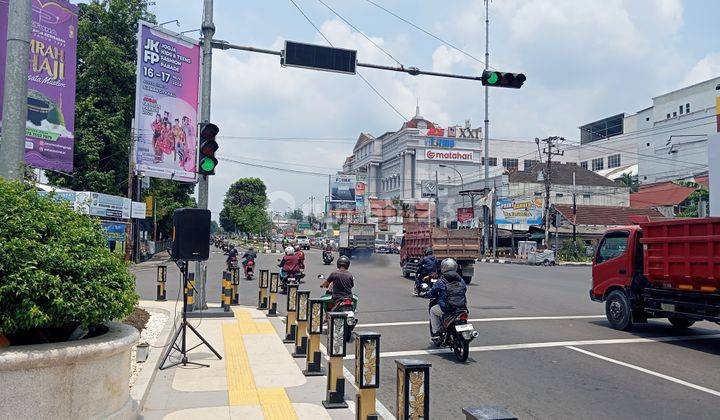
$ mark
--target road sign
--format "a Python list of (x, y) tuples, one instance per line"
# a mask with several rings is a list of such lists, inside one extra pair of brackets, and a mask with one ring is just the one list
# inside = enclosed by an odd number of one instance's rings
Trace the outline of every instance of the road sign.
[(281, 56), (281, 65), (285, 67), (297, 67), (310, 69), (352, 74), (356, 74), (356, 59), (357, 51), (289, 41), (285, 41), (285, 47)]
[(421, 183), (421, 198), (431, 198), (436, 197), (437, 193), (437, 185), (435, 181), (427, 180), (423, 180)]

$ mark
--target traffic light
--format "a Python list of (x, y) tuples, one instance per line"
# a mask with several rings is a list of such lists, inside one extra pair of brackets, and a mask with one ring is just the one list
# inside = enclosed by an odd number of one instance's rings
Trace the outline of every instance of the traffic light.
[(482, 86), (488, 86), (510, 88), (520, 89), (527, 78), (523, 73), (512, 73), (484, 70), (482, 76)]
[(215, 124), (209, 123), (203, 123), (200, 132), (200, 141), (198, 165), (197, 173), (203, 175), (215, 175), (215, 169), (218, 163), (215, 153), (219, 147), (215, 138), (219, 132), (219, 128)]

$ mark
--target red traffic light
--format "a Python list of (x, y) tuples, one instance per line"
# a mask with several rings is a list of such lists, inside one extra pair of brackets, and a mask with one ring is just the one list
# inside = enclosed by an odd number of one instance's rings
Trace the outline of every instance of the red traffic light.
[(211, 123), (208, 123), (204, 124), (201, 130), (200, 137), (205, 140), (210, 139), (214, 139), (217, 135), (219, 132), (219, 127), (216, 125)]

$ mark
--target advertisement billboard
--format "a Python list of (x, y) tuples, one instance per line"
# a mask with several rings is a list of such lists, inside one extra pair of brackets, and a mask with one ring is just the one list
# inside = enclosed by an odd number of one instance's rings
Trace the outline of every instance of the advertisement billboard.
[(355, 175), (344, 175), (340, 174), (338, 175), (331, 176), (330, 181), (330, 201), (335, 203), (342, 202), (355, 204), (356, 200), (356, 179)]
[(145, 22), (140, 22), (138, 32), (137, 69), (135, 123), (135, 149), (134, 160), (137, 171), (151, 177), (170, 179), (193, 183), (196, 179), (198, 96), (200, 69), (200, 47), (196, 41), (157, 27)]
[[(30, 63), (28, 71), (28, 92), (27, 101), (28, 109), (26, 125), (25, 163), (33, 167), (68, 172), (73, 171), (74, 128), (77, 46), (78, 7), (65, 0), (32, 0), (32, 25), (30, 47)], [(0, 0), (0, 82), (0, 96), (3, 89), (6, 54), (9, 0)], [(2, 103), (0, 103), (0, 116), (2, 113)]]
[(132, 201), (128, 198), (93, 192), (76, 192), (75, 208), (77, 212), (94, 216), (127, 219), (131, 219), (131, 213)]
[(463, 223), (472, 220), (474, 217), (474, 210), (471, 206), (470, 208), (458, 208), (457, 211), (457, 221), (461, 223)]
[(417, 155), (417, 160), (438, 161), (465, 162), (476, 162), (477, 160), (476, 153), (471, 150), (443, 149), (426, 149)]
[(543, 212), (543, 199), (539, 197), (517, 197), (513, 198), (505, 197), (498, 197), (496, 201), (496, 208), (495, 215), (497, 224), (517, 224), (538, 225), (542, 224)]

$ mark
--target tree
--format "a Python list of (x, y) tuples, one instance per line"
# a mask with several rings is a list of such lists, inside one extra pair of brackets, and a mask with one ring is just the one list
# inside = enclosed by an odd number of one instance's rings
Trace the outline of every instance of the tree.
[(150, 195), (155, 197), (156, 205), (157, 230), (158, 234), (165, 238), (171, 237), (173, 225), (173, 214), (176, 209), (186, 207), (196, 207), (195, 200), (190, 196), (194, 189), (194, 184), (154, 178), (151, 181), (151, 186), (145, 195)]
[(128, 183), (128, 163), (131, 134), (130, 129), (134, 111), (137, 21), (141, 19), (154, 22), (156, 18), (147, 11), (148, 0), (94, 0), (88, 3), (79, 3), (79, 12), (77, 49), (78, 57), (77, 69), (74, 168), (73, 174), (69, 176), (48, 171), (48, 178), (52, 184), (78, 190), (93, 191), (116, 195), (126, 195)]
[(220, 229), (220, 227), (217, 221), (213, 220), (211, 220), (211, 226), (210, 230), (213, 235), (218, 233)]
[(639, 191), (639, 182), (637, 178), (628, 173), (626, 173), (618, 180), (621, 185), (625, 187), (628, 187), (631, 193)]
[(271, 227), (271, 222), (266, 210), (267, 200), (266, 187), (263, 181), (258, 178), (241, 178), (232, 184), (226, 194), (224, 202), (224, 207), (220, 214), (220, 223), (223, 228), (228, 231), (239, 231), (247, 233), (264, 233)]

